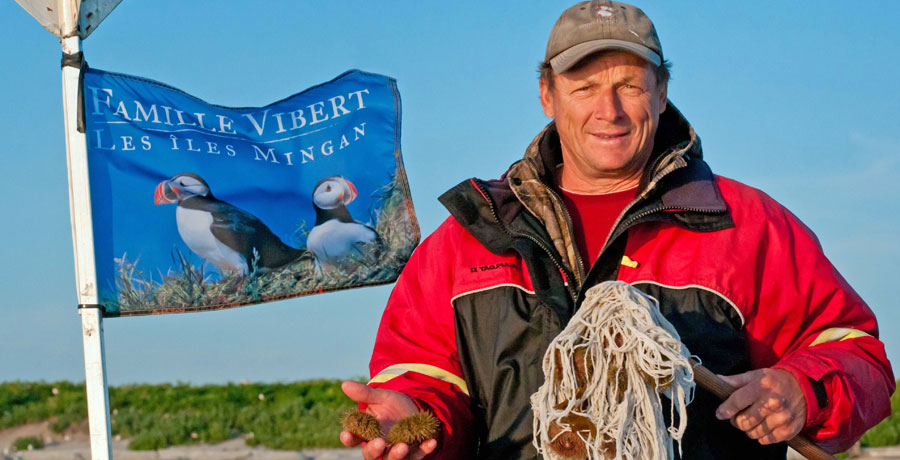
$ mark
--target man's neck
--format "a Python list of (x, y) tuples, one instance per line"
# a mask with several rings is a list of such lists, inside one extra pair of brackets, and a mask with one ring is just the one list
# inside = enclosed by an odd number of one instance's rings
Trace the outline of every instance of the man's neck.
[(556, 171), (557, 184), (562, 188), (572, 193), (590, 195), (609, 194), (631, 189), (639, 185), (641, 177), (641, 171), (626, 177), (615, 176), (603, 177), (591, 177), (581, 174), (574, 168), (567, 168), (561, 164)]

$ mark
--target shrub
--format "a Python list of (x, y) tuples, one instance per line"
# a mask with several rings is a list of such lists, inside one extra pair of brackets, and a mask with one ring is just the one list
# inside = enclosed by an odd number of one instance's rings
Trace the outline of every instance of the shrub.
[(0, 430), (32, 422), (38, 422), (54, 417), (60, 417), (59, 425), (54, 424), (54, 429), (64, 430), (73, 421), (85, 420), (87, 413), (86, 399), (84, 385), (65, 382), (9, 382), (0, 384)]
[(167, 447), (169, 444), (164, 434), (159, 429), (149, 429), (136, 435), (129, 444), (129, 450), (155, 450)]
[(18, 451), (33, 450), (42, 449), (44, 446), (43, 441), (35, 437), (23, 437), (15, 440), (13, 444), (13, 449)]

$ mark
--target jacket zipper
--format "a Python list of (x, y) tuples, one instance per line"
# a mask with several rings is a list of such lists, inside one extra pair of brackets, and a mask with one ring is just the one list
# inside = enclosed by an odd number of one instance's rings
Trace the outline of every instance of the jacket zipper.
[[(637, 218), (632, 218), (627, 221), (627, 225), (621, 221), (632, 207), (646, 197), (656, 186), (661, 179), (676, 170), (688, 165), (686, 161), (682, 164), (672, 164), (662, 168), (648, 184), (646, 188), (630, 203), (623, 210), (617, 218), (605, 240), (598, 255), (598, 260), (603, 254), (611, 240), (613, 235), (620, 235), (628, 226), (639, 218), (641, 218), (658, 211), (664, 210), (664, 208), (655, 208), (640, 214)], [(674, 162), (679, 159), (675, 156), (670, 162)]]
[(526, 233), (513, 233), (499, 217), (496, 210), (493, 202), (490, 198), (485, 189), (479, 184), (473, 180), (472, 182), (479, 190), (488, 203), (495, 220), (507, 235), (513, 238), (520, 237), (526, 238), (533, 242), (542, 249), (546, 253), (556, 266), (560, 272), (566, 289), (574, 303), (577, 299), (577, 293), (568, 281), (564, 268), (560, 261), (553, 254), (548, 247), (543, 244), (540, 240)]
[[(658, 212), (674, 210), (681, 210), (701, 213), (706, 214), (714, 214), (719, 212), (695, 208), (677, 207), (668, 207), (660, 206), (649, 209), (631, 217), (623, 221), (623, 219), (631, 208), (647, 196), (656, 186), (662, 178), (668, 175), (675, 170), (688, 166), (686, 161), (682, 164), (674, 163), (662, 168), (648, 184), (644, 191), (630, 203), (623, 210), (617, 218), (605, 240), (598, 255), (597, 261), (603, 256), (613, 238), (619, 236), (633, 224), (643, 218)], [(586, 280), (593, 268), (593, 263), (585, 277)], [(678, 158), (672, 158), (673, 162), (678, 160)]]
[(705, 214), (716, 214), (720, 212), (704, 209), (680, 207), (656, 207), (640, 213), (634, 216), (633, 216), (621, 225), (623, 230), (627, 228), (637, 221), (645, 217), (658, 212), (675, 211), (687, 211)]

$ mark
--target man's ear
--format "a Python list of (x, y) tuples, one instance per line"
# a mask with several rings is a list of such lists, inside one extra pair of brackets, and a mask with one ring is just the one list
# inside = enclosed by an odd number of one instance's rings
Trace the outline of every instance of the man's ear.
[(667, 106), (667, 83), (660, 88), (659, 95), (660, 109), (659, 114), (661, 115), (666, 110)]
[[(547, 81), (543, 79), (539, 79), (540, 94), (540, 98), (542, 107), (544, 112), (547, 117), (553, 118), (555, 112), (553, 107), (552, 94), (553, 90), (549, 88), (549, 85)], [(552, 74), (549, 78), (553, 78)]]

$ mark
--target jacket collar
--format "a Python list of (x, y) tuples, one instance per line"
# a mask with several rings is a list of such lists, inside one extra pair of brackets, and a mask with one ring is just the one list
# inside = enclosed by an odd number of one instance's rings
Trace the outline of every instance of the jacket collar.
[[(698, 210), (702, 212), (724, 212), (726, 208), (709, 169), (702, 161), (702, 151), (699, 138), (688, 122), (673, 104), (669, 103), (661, 116), (654, 142), (654, 149), (643, 174), (636, 200), (625, 210), (636, 208), (636, 204), (658, 196), (664, 209)], [(555, 170), (562, 161), (560, 142), (555, 123), (550, 122), (527, 148), (524, 158), (512, 166), (508, 173), (510, 188), (525, 208), (540, 221), (546, 229), (555, 248), (564, 259), (580, 284), (584, 277), (582, 266), (572, 235), (571, 221), (561, 199), (555, 191)]]

